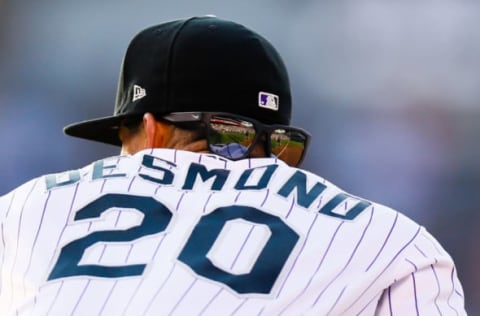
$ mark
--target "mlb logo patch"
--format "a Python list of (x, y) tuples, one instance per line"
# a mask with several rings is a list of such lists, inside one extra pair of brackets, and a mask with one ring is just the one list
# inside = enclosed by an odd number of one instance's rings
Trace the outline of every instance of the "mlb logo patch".
[(271, 110), (278, 111), (279, 105), (279, 98), (277, 95), (265, 92), (259, 92), (259, 96), (258, 100), (259, 104), (259, 107), (264, 108), (266, 108)]

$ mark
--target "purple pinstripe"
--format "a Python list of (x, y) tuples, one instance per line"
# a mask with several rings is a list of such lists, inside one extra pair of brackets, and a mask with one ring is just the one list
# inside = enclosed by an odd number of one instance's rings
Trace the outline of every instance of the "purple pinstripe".
[(181, 201), (182, 203), (183, 198), (187, 193), (188, 192), (183, 192), (177, 203), (176, 207), (176, 211), (178, 211)]
[(437, 274), (433, 265), (430, 265), (430, 266), (435, 278), (437, 286), (437, 294), (434, 300), (435, 305), (440, 315), (442, 315), (442, 314), (437, 302), (440, 294), (440, 283)]
[(360, 300), (360, 299), (373, 285), (383, 274), (406, 247), (409, 246), (418, 235), (421, 229), (420, 225), (416, 232), (413, 236), (397, 253), (390, 261), (375, 279), (371, 282), (369, 286), (367, 286), (364, 290), (359, 296), (345, 311), (349, 310), (354, 305)]
[[(12, 206), (16, 191), (13, 192), (12, 197), (6, 212), (6, 215), (5, 215), (7, 218), (11, 208), (11, 206)], [(2, 221), (1, 225), (2, 239), (3, 250), (6, 246), (5, 242), (4, 229), (4, 223)], [(3, 266), (5, 257), (5, 255), (4, 257), (5, 251), (2, 252), (2, 257), (1, 266)], [(3, 282), (0, 282), (0, 292), (1, 294), (3, 290), (2, 285), (3, 287)]]
[(167, 277), (158, 288), (154, 295), (147, 305), (143, 313), (145, 315), (152, 306), (154, 302), (156, 297), (160, 292), (171, 277), (176, 267), (176, 265), (173, 265)]
[[(335, 231), (329, 243), (325, 252), (316, 269), (307, 283), (303, 290), (282, 310), (281, 314), (282, 314), (304, 294), (313, 281), (313, 280), (315, 276), (318, 272), (324, 261), (336, 237), (336, 236), (344, 222), (340, 222)], [(297, 256), (300, 256), (300, 252), (299, 255)]]
[[(366, 308), (367, 310), (367, 306), (368, 308), (372, 302), (378, 298), (374, 296), (359, 312), (355, 315), (357, 316), (361, 315), (365, 310)], [(383, 293), (382, 291), (382, 295), (383, 297)]]
[(388, 295), (389, 309), (390, 315), (393, 315), (392, 303), (391, 296), (391, 285), (388, 289)]
[[(25, 200), (22, 206), (20, 214), (19, 219), (17, 230), (17, 241), (15, 253), (12, 267), (10, 271), (10, 275), (14, 274), (13, 273), (14, 268), (16, 265), (17, 258), (20, 241), (20, 232), (22, 225), (23, 218), (25, 205), (26, 205), (34, 189), (38, 182), (38, 178), (32, 186), (28, 194), (27, 195)], [(11, 293), (14, 293), (14, 281), (12, 277), (11, 282)], [(12, 304), (13, 298), (13, 294), (10, 302), (10, 306)]]
[[(60, 241), (62, 238), (67, 226), (68, 222), (71, 217), (72, 211), (73, 211), (73, 207), (76, 197), (79, 186), (79, 183), (77, 183), (75, 188), (70, 207), (68, 216), (66, 218), (65, 224), (64, 224), (56, 245), (55, 249), (59, 249), (58, 248)], [(54, 257), (55, 259), (55, 254), (54, 254), (51, 259), (49, 263), (49, 267), (51, 267), (53, 263)]]
[(417, 244), (415, 244), (414, 247), (422, 254), (424, 258), (427, 258), (426, 254), (419, 248)]
[(202, 315), (213, 302), (220, 294), (223, 290), (223, 288), (220, 288), (215, 295), (212, 296), (212, 297), (207, 303), (204, 307), (199, 313), (199, 315)]
[(172, 314), (176, 309), (191, 290), (195, 284), (198, 280), (196, 277), (193, 281), (185, 291), (177, 302), (171, 310), (170, 309), (169, 315), (173, 315)]
[(412, 265), (414, 268), (416, 273), (417, 270), (418, 272), (418, 268), (415, 263), (410, 260), (406, 258), (405, 261), (406, 261)]
[(204, 205), (202, 213), (204, 213), (205, 215), (207, 207), (207, 206), (213, 194), (214, 193), (210, 193), (207, 199), (207, 200)]
[[(135, 290), (133, 291), (134, 295), (132, 295), (129, 301), (126, 306), (124, 311), (122, 315), (124, 315), (126, 311), (136, 295), (139, 291), (138, 290), (143, 283), (145, 279), (142, 278), (140, 282), (138, 284)], [(159, 242), (155, 251), (151, 258), (151, 261), (154, 261), (153, 260), (157, 254), (159, 249), (163, 242), (165, 238), (165, 236), (164, 234), (162, 238)], [(110, 296), (109, 294), (106, 301), (110, 298)]]
[(300, 250), (293, 263), (284, 280), (277, 293), (276, 298), (278, 298), (283, 290), (284, 287), (286, 282), (289, 278), (295, 267), (300, 256), (303, 251), (312, 229), (319, 215), (317, 212), (307, 232), (307, 234), (304, 240)]
[(265, 206), (263, 205), (265, 204), (267, 200), (269, 195), (270, 189), (267, 188), (265, 197), (262, 203), (261, 202), (261, 206)]
[[(59, 245), (61, 239), (64, 233), (67, 226), (68, 221), (71, 216), (75, 199), (76, 199), (77, 192), (79, 187), (79, 183), (77, 183), (75, 187), (74, 193), (72, 199), (70, 206), (69, 213), (67, 217), (66, 216), (66, 221), (61, 232), (56, 245), (55, 249), (57, 249)], [(63, 286), (64, 282), (62, 280), (59, 287), (59, 288), (55, 296), (47, 313), (48, 315), (50, 312), (51, 308), (53, 308), (54, 304), (58, 297), (60, 293), (60, 290)], [(53, 263), (54, 257), (55, 259), (55, 253), (50, 259), (48, 267), (51, 267)], [(35, 298), (37, 297), (36, 295)]]
[(49, 191), (43, 207), (40, 223), (37, 230), (34, 238), (34, 242), (31, 248), (30, 253), (29, 262), (23, 276), (23, 288), (25, 294), (25, 283), (27, 278), (26, 277), (31, 266), (34, 249), (38, 240), (39, 233), (43, 222), (46, 210), (51, 193), (51, 191)]
[[(5, 249), (5, 241), (4, 230), (4, 226), (3, 221), (0, 226), (2, 242), (3, 249)], [(5, 253), (6, 252), (2, 251), (2, 255), (0, 263), (0, 266), (2, 266), (4, 265)], [(0, 283), (0, 295), (2, 292), (2, 287), (3, 283), (1, 281)]]
[(371, 268), (378, 258), (385, 247), (396, 225), (398, 218), (399, 214), (397, 213), (393, 223), (387, 236), (385, 240), (377, 254), (372, 261), (368, 266), (365, 272), (368, 272), (370, 268)]
[(127, 192), (130, 192), (132, 186), (136, 178), (136, 176), (133, 176), (131, 181), (130, 182), (129, 186), (128, 187)]
[(248, 234), (247, 235), (240, 248), (240, 249), (234, 259), (231, 265), (230, 269), (234, 269), (233, 268), (237, 261), (244, 248), (246, 244), (249, 239), (250, 238), (255, 226), (253, 225), (252, 224)]
[[(352, 260), (365, 236), (368, 229), (372, 221), (374, 212), (373, 207), (372, 209), (369, 220), (367, 224), (363, 230), (362, 234), (360, 238), (355, 246), (353, 251), (348, 260), (342, 269), (326, 286), (319, 294), (312, 305), (312, 307), (317, 304), (319, 300), (324, 293), (340, 276), (346, 269)], [(335, 303), (332, 307), (332, 309), (334, 308), (339, 299), (338, 297)], [(339, 296), (343, 295), (344, 288)]]
[(416, 315), (418, 316), (419, 315), (418, 302), (417, 292), (416, 281), (415, 275), (413, 272), (411, 275), (412, 277), (413, 285), (414, 299), (416, 311)]
[(70, 315), (74, 315), (73, 314), (77, 308), (82, 299), (88, 288), (90, 284), (91, 280), (89, 278), (87, 281), (87, 284), (85, 285), (83, 290), (78, 298), (76, 303), (73, 308), (70, 314)]
[(57, 291), (46, 314), (49, 315), (54, 305), (54, 304), (57, 300), (60, 294), (62, 287), (63, 289), (64, 281), (61, 281), (59, 286), (58, 287)]
[(98, 314), (98, 315), (102, 315), (107, 303), (113, 292), (118, 282), (116, 279), (115, 281), (107, 295), (107, 299), (105, 299), (104, 303), (102, 305)]
[(237, 203), (240, 196), (242, 192), (241, 190), (236, 196), (234, 201), (236, 202), (234, 203)]
[(326, 315), (329, 315), (338, 303), (343, 295), (347, 287), (345, 286), (342, 290), (340, 294), (337, 298), (334, 303), (331, 307), (329, 311), (328, 311)]
[(450, 300), (452, 297), (455, 291), (454, 277), (455, 269), (456, 268), (452, 268), (451, 274), (451, 278), (452, 290), (447, 301), (448, 306), (457, 314), (455, 315), (459, 315), (457, 310), (450, 304)]
[(295, 204), (295, 198), (296, 200), (295, 194), (292, 198), (292, 201), (289, 209), (285, 217), (286, 218), (288, 218), (290, 215), (292, 211)]
[(241, 303), (234, 309), (230, 315), (233, 315), (239, 311), (241, 307), (245, 305), (245, 303), (249, 300), (247, 299), (243, 299)]
[(11, 209), (11, 207), (13, 203), (15, 196), (17, 192), (15, 190), (12, 195), (12, 197), (10, 201), (10, 203), (8, 207), (6, 212), (5, 217), (8, 218), (9, 213)]

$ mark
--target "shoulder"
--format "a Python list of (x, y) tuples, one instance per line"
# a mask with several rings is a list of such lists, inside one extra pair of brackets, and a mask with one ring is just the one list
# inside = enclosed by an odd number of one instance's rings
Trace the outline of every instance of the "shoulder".
[(295, 187), (295, 192), (300, 202), (309, 200), (309, 198), (313, 198), (313, 194), (318, 194), (318, 200), (309, 206), (317, 212), (330, 218), (335, 218), (345, 222), (344, 229), (351, 230), (356, 230), (361, 226), (365, 228), (365, 238), (376, 238), (383, 237), (376, 242), (383, 242), (392, 249), (396, 249), (400, 250), (407, 247), (419, 238), (434, 239), (420, 224), (403, 214), (402, 212), (391, 207), (351, 193), (346, 191), (329, 181), (315, 174), (305, 170), (290, 168), (287, 167), (284, 172), (287, 183), (296, 182), (294, 186), (284, 185), (280, 192), (284, 193), (289, 192), (290, 188)]
[(32, 179), (22, 184), (0, 197), (0, 217), (16, 209), (19, 211), (29, 205), (35, 204), (39, 199), (47, 195), (51, 189), (54, 189), (58, 187), (63, 187), (81, 180), (85, 175), (93, 173), (93, 168), (94, 164), (92, 163), (80, 169), (64, 171), (56, 173), (46, 174)]
[(4, 217), (11, 209), (26, 202), (28, 198), (32, 195), (34, 191), (38, 189), (43, 184), (42, 177), (37, 177), (26, 182), (18, 187), (14, 189), (2, 196), (0, 196), (0, 217)]

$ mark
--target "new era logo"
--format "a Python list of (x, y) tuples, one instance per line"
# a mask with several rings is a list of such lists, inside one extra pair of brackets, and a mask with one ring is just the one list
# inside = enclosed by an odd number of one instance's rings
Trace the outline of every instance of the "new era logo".
[(146, 96), (146, 90), (140, 86), (136, 85), (134, 85), (133, 90), (133, 97), (132, 102), (134, 102)]
[(279, 98), (277, 95), (265, 92), (259, 92), (259, 98), (258, 103), (259, 101), (259, 107), (266, 108), (271, 110), (278, 111), (279, 105)]

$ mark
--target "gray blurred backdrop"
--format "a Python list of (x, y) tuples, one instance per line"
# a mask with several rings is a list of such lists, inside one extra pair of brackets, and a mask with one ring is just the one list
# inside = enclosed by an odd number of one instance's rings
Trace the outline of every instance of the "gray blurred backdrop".
[(133, 35), (145, 27), (169, 20), (197, 15), (212, 14), (242, 23), (264, 35), (279, 49), (289, 69), (294, 101), (294, 124), (310, 130), (313, 139), (308, 158), (302, 166), (320, 175), (352, 193), (396, 208), (422, 224), (435, 235), (456, 261), (459, 276), (464, 286), (468, 311), (473, 315), (480, 315), (480, 275), (479, 228), (480, 149), (478, 138), (480, 129), (480, 2), (471, 0), (412, 0), (392, 1), (370, 0), (263, 0), (224, 1), (216, 0), (135, 1), (113, 0), (53, 1), (0, 0), (0, 195), (33, 177), (80, 167), (100, 158), (119, 153), (117, 148), (65, 137), (61, 130), (66, 123), (112, 114), (119, 66), (127, 45)]

